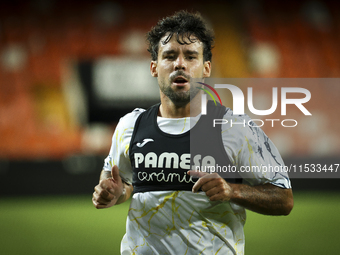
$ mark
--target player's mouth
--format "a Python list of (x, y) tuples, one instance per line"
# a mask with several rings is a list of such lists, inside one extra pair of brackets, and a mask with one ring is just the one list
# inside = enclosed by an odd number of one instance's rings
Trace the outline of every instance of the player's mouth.
[(181, 87), (182, 86), (190, 85), (189, 84), (189, 80), (186, 78), (182, 76), (177, 76), (173, 81), (173, 85)]

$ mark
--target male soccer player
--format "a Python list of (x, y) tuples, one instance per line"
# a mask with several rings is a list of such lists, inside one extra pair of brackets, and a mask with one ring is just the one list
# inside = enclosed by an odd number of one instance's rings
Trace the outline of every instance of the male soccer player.
[[(127, 219), (126, 233), (121, 244), (121, 254), (244, 254), (244, 236), (245, 208), (266, 215), (288, 215), (293, 207), (293, 198), (289, 178), (283, 174), (256, 172), (240, 174), (242, 181), (238, 178), (223, 178), (218, 173), (194, 172), (192, 157), (198, 155), (198, 162), (202, 163), (205, 156), (221, 164), (231, 164), (240, 170), (242, 166), (266, 165), (282, 166), (283, 162), (276, 148), (261, 129), (248, 127), (224, 127), (207, 132), (190, 152), (190, 133), (198, 132), (201, 125), (200, 117), (194, 127), (190, 128), (190, 116), (199, 116), (200, 93), (199, 84), (192, 82), (192, 78), (210, 77), (211, 67), (211, 50), (213, 39), (212, 33), (206, 26), (200, 15), (181, 11), (162, 20), (148, 33), (149, 49), (152, 59), (150, 67), (151, 75), (158, 78), (161, 103), (147, 110), (137, 109), (121, 118), (113, 136), (111, 149), (107, 158), (92, 200), (96, 208), (107, 208), (124, 202), (133, 195)], [(248, 116), (234, 116), (230, 109), (208, 103), (208, 112), (211, 116), (226, 119), (249, 120)], [(210, 144), (219, 144), (222, 148), (214, 152), (209, 148)], [(202, 154), (194, 154), (193, 149), (202, 150)]]

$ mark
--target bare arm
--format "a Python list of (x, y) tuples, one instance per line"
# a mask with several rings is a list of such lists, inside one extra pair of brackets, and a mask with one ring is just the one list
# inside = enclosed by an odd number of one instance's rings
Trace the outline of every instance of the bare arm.
[(268, 215), (288, 215), (292, 209), (294, 204), (293, 199), (293, 194), (291, 189), (284, 189), (268, 183), (263, 185), (251, 186), (244, 184), (231, 184), (227, 184), (231, 187), (232, 193), (231, 201), (252, 211), (263, 214)]
[(268, 183), (263, 185), (251, 186), (244, 184), (236, 184), (228, 183), (216, 173), (210, 174), (199, 172), (190, 171), (187, 173), (200, 178), (193, 187), (193, 192), (197, 192), (201, 188), (212, 201), (230, 201), (252, 211), (267, 215), (288, 215), (292, 209), (294, 204), (292, 190), (290, 189), (284, 189)]
[(94, 205), (97, 209), (108, 208), (114, 205), (120, 204), (124, 202), (129, 199), (133, 191), (132, 185), (127, 184), (121, 179), (119, 175), (119, 171), (117, 166), (113, 166), (111, 172), (105, 171), (103, 170), (101, 173), (99, 183), (95, 188), (93, 195), (92, 201)]

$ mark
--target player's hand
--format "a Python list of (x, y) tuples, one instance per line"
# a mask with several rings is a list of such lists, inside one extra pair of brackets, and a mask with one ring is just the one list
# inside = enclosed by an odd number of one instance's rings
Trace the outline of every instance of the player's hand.
[(123, 194), (124, 190), (124, 185), (119, 175), (119, 170), (117, 166), (113, 166), (111, 172), (112, 178), (105, 179), (101, 180), (97, 186), (95, 188), (95, 193), (94, 191), (93, 196), (92, 200), (94, 205), (97, 209), (107, 208), (112, 206), (116, 204), (121, 195)]
[(198, 171), (196, 171), (191, 170), (187, 172), (190, 176), (194, 177), (199, 178), (192, 188), (192, 192), (198, 192), (201, 187), (202, 192), (203, 191), (204, 191), (211, 201), (229, 201), (232, 197), (234, 192), (232, 188), (221, 176), (216, 173), (197, 172)]

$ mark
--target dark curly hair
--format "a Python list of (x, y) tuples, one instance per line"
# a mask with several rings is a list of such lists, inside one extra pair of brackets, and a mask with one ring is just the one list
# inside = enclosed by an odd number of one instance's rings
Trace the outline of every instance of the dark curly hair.
[(150, 52), (152, 60), (156, 61), (158, 57), (159, 43), (161, 39), (168, 33), (170, 34), (167, 37), (162, 43), (165, 44), (169, 42), (174, 34), (176, 34), (176, 38), (178, 43), (182, 45), (194, 43), (197, 40), (193, 40), (189, 37), (194, 36), (203, 43), (203, 61), (211, 61), (212, 55), (211, 51), (214, 38), (213, 31), (208, 29), (205, 22), (199, 13), (191, 13), (184, 10), (177, 12), (172, 16), (167, 17), (159, 21), (147, 34), (147, 40), (149, 45), (148, 50)]

